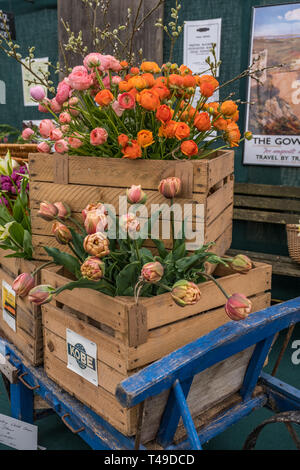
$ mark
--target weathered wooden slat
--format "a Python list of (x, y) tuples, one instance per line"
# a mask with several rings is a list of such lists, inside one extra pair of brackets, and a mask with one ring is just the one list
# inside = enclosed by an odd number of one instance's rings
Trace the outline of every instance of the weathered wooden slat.
[(253, 252), (245, 250), (239, 250), (231, 249), (226, 253), (230, 256), (234, 256), (240, 253), (244, 254), (254, 261), (265, 262), (272, 265), (272, 273), (278, 275), (290, 276), (295, 277), (300, 277), (300, 264), (296, 263), (289, 257), (270, 254), (264, 253)]
[(286, 198), (300, 198), (300, 189), (299, 187), (267, 185), (260, 184), (246, 183), (235, 183), (234, 190), (235, 194), (253, 195), (260, 196), (266, 196)]
[(233, 213), (233, 218), (236, 220), (242, 220), (249, 221), (270, 223), (279, 224), (292, 224), (299, 223), (299, 214), (293, 214), (273, 212), (261, 211), (256, 210), (240, 209), (234, 208)]
[(270, 209), (273, 211), (280, 211), (289, 212), (294, 211), (298, 212), (300, 218), (300, 197), (299, 200), (280, 198), (270, 198), (259, 196), (260, 197), (255, 196), (235, 195), (234, 200), (234, 206), (237, 207), (249, 208), (266, 209)]

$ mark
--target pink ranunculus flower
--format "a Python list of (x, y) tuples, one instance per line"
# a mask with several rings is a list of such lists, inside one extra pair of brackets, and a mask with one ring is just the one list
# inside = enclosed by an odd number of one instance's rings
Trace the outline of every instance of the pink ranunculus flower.
[(118, 97), (118, 101), (121, 107), (125, 109), (133, 109), (135, 106), (135, 100), (133, 96), (130, 93), (126, 92), (125, 93), (119, 94)]
[(68, 138), (68, 142), (71, 148), (78, 148), (82, 146), (83, 144), (82, 140), (74, 136), (79, 135), (77, 136), (82, 137), (79, 134), (75, 133), (75, 134), (71, 136)]
[(112, 82), (113, 84), (117, 84), (121, 82), (122, 80), (122, 78), (120, 76), (116, 75), (112, 77)]
[(70, 130), (70, 126), (67, 124), (65, 124), (61, 126), (61, 130), (64, 134), (68, 132)]
[(47, 138), (49, 137), (51, 131), (55, 129), (55, 124), (49, 119), (45, 119), (41, 121), (39, 127), (39, 131), (42, 137)]
[(90, 143), (95, 146), (97, 145), (101, 145), (105, 143), (107, 141), (108, 135), (107, 131), (103, 128), (96, 128), (92, 130), (90, 134)]
[(69, 108), (69, 112), (73, 117), (77, 117), (80, 113), (80, 111), (74, 108)]
[(38, 108), (39, 112), (45, 112), (45, 113), (49, 112), (49, 109), (45, 106), (51, 107), (51, 101), (47, 98), (46, 98), (41, 102), (39, 103)]
[(46, 97), (44, 89), (41, 85), (36, 85), (38, 86), (31, 87), (30, 90), (30, 94), (32, 98), (36, 101), (41, 101)]
[(38, 144), (37, 147), (38, 152), (45, 153), (49, 153), (50, 151), (50, 147), (46, 142), (42, 142)]
[(56, 99), (54, 98), (53, 98), (50, 105), (51, 109), (54, 113), (59, 113), (61, 111), (62, 107), (62, 105), (58, 103)]
[(74, 89), (79, 90), (86, 90), (90, 88), (92, 86), (93, 82), (93, 77), (89, 74), (84, 66), (77, 66), (73, 68), (73, 69), (69, 76), (68, 76), (66, 80), (69, 85)]
[(118, 117), (121, 117), (123, 113), (125, 110), (124, 108), (120, 106), (119, 102), (117, 100), (113, 102), (111, 106), (114, 111)]
[(54, 146), (56, 152), (59, 153), (66, 153), (69, 149), (67, 140), (61, 139), (57, 141)]
[(25, 140), (30, 140), (30, 138), (31, 138), (33, 134), (34, 136), (34, 131), (30, 128), (25, 128), (22, 133), (22, 138)]
[(58, 103), (62, 105), (69, 97), (70, 96), (71, 88), (66, 82), (65, 79), (58, 84), (56, 96), (55, 98)]
[(110, 79), (108, 75), (106, 75), (102, 80), (103, 84), (105, 87), (106, 88), (110, 89)]
[(62, 124), (68, 124), (70, 123), (72, 118), (71, 119), (71, 115), (68, 112), (64, 111), (66, 112), (62, 112), (59, 116), (59, 122)]
[(56, 129), (51, 130), (49, 136), (51, 140), (53, 140), (57, 141), (63, 138), (63, 135), (62, 131), (58, 128), (54, 128)]
[(79, 101), (77, 97), (71, 97), (69, 100), (69, 106), (75, 106), (77, 105)]
[(102, 71), (106, 71), (111, 70), (115, 72), (119, 72), (122, 68), (119, 61), (114, 57), (110, 55), (101, 55), (100, 62), (101, 60), (101, 63), (99, 69)]
[(87, 70), (93, 70), (94, 67), (99, 67), (101, 63), (101, 57), (102, 57), (100, 53), (99, 53), (94, 52), (89, 54), (84, 58), (83, 62), (84, 66)]

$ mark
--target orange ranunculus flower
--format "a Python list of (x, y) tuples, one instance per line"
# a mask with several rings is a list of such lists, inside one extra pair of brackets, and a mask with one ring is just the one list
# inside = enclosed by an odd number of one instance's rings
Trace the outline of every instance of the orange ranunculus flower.
[(222, 131), (226, 130), (227, 126), (229, 121), (221, 117), (220, 117), (213, 122), (213, 127), (220, 131)]
[(197, 154), (198, 152), (198, 147), (195, 141), (193, 140), (186, 140), (181, 143), (181, 149), (182, 153), (190, 157)]
[(139, 131), (137, 135), (137, 141), (139, 145), (143, 148), (145, 148), (153, 144), (154, 142), (153, 135), (151, 131), (143, 129), (144, 130)]
[(158, 108), (157, 107), (156, 118), (163, 123), (167, 122), (167, 121), (171, 120), (172, 116), (174, 112), (170, 107), (164, 104), (162, 106), (161, 104)]
[(239, 110), (237, 110), (231, 117), (231, 119), (235, 122), (237, 122), (239, 118)]
[(146, 81), (147, 85), (149, 88), (153, 87), (155, 83), (155, 79), (153, 75), (154, 74), (148, 73), (143, 73), (141, 77)]
[(194, 125), (200, 132), (204, 132), (209, 130), (211, 127), (211, 123), (209, 114), (205, 112), (200, 112), (202, 113), (197, 113), (194, 120)]
[(179, 140), (181, 140), (189, 137), (190, 133), (190, 127), (184, 122), (178, 122), (175, 129), (175, 137)]
[(204, 109), (211, 114), (214, 114), (212, 115), (216, 116), (220, 115), (219, 110), (219, 103), (217, 102), (209, 102), (204, 104)]
[(128, 62), (126, 61), (121, 61), (120, 64), (122, 68), (127, 68), (128, 66)]
[(192, 73), (193, 73), (191, 69), (190, 69), (186, 66), (182, 64), (179, 68), (179, 72), (183, 75), (190, 74), (188, 75), (192, 75)]
[(230, 145), (230, 147), (238, 147), (241, 136), (240, 131), (238, 126), (235, 122), (229, 121), (228, 122), (227, 127), (225, 133), (225, 137), (226, 139)]
[(171, 120), (166, 123), (166, 124), (161, 126), (159, 130), (159, 136), (162, 136), (168, 138), (174, 138), (175, 136), (175, 131), (178, 123), (176, 121), (172, 120)]
[(133, 96), (136, 101), (137, 99), (138, 94), (139, 94), (137, 89), (136, 88), (132, 88), (128, 93), (132, 95)]
[(161, 76), (155, 79), (155, 87), (156, 85), (160, 86), (162, 85), (167, 86), (167, 78), (163, 76)]
[(171, 87), (183, 87), (183, 77), (180, 75), (174, 74), (170, 74), (168, 78), (168, 85)]
[(197, 77), (197, 82), (200, 87), (204, 82), (208, 82), (210, 83), (214, 86), (215, 90), (219, 85), (218, 79), (217, 81), (216, 78), (211, 75), (202, 75)]
[(138, 97), (138, 101), (141, 106), (149, 111), (152, 111), (157, 109), (160, 104), (160, 102), (159, 95), (154, 91), (149, 89), (145, 89), (143, 90), (142, 90)]
[(238, 108), (238, 107), (235, 102), (231, 100), (227, 100), (222, 103), (220, 109), (221, 113), (226, 116), (231, 116), (235, 114)]
[(130, 72), (131, 75), (139, 75), (139, 71), (140, 72), (138, 67), (131, 67)]
[(156, 62), (145, 61), (141, 63), (140, 70), (143, 72), (158, 73), (161, 71), (161, 70)]
[(131, 142), (122, 149), (123, 157), (124, 158), (134, 159), (139, 158), (142, 156), (142, 150), (140, 146), (136, 140), (131, 140)]
[(170, 95), (170, 91), (165, 85), (161, 84), (162, 85), (155, 84), (152, 88), (153, 91), (157, 93), (161, 101), (169, 97)]
[(200, 91), (203, 96), (207, 98), (213, 95), (215, 88), (213, 84), (208, 81), (204, 81), (200, 86)]
[(118, 142), (120, 146), (124, 148), (128, 143), (129, 142), (129, 138), (128, 136), (124, 134), (120, 134), (118, 137)]
[(104, 89), (97, 93), (97, 94), (95, 97), (95, 102), (101, 106), (106, 106), (112, 102), (113, 100), (114, 102), (114, 97), (112, 93), (107, 89)]
[(183, 76), (183, 86), (186, 88), (195, 88), (196, 84), (196, 80), (194, 76), (188, 74)]
[(122, 80), (124, 81), (119, 82), (118, 87), (119, 87), (119, 91), (122, 92), (127, 92), (131, 90), (132, 89), (132, 85), (128, 81)]
[(128, 82), (131, 86), (131, 88), (135, 88), (140, 91), (141, 90), (147, 87), (147, 83), (145, 79), (140, 76), (135, 76), (131, 78), (130, 78)]

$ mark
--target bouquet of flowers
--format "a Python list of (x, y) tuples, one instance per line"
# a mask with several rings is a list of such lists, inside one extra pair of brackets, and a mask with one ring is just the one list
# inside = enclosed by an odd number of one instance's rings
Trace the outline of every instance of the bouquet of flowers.
[[(51, 301), (52, 297), (67, 289), (82, 288), (94, 289), (111, 296), (135, 296), (136, 303), (140, 297), (152, 297), (169, 291), (174, 302), (182, 307), (200, 302), (201, 294), (198, 284), (208, 279), (213, 280), (227, 298), (225, 309), (231, 319), (238, 320), (246, 317), (251, 312), (251, 301), (242, 294), (228, 295), (214, 277), (205, 272), (206, 263), (221, 264), (237, 272), (246, 273), (252, 268), (252, 262), (246, 257), (239, 255), (234, 258), (222, 258), (208, 250), (214, 243), (204, 245), (190, 256), (186, 249), (183, 224), (181, 238), (173, 238), (173, 249), (167, 250), (163, 241), (151, 238), (151, 225), (155, 220), (155, 215), (148, 219), (143, 227), (135, 214), (136, 206), (146, 203), (147, 195), (142, 191), (141, 186), (137, 185), (127, 189), (127, 200), (134, 209), (114, 220), (103, 203), (90, 204), (82, 210), (82, 224), (76, 221), (77, 230), (75, 230), (69, 206), (63, 202), (51, 203), (45, 201), (40, 204), (39, 216), (45, 220), (52, 221), (52, 232), (60, 245), (68, 245), (73, 255), (55, 248), (45, 247), (46, 252), (53, 259), (44, 265), (51, 263), (62, 266), (71, 274), (72, 281), (57, 289), (47, 285), (34, 286), (33, 274), (23, 273), (15, 280), (13, 287), (18, 295), (24, 296), (28, 295), (30, 301), (38, 306)], [(159, 191), (167, 198), (174, 196), (174, 188), (180, 187), (181, 182), (179, 178), (166, 178), (159, 186)], [(149, 236), (158, 251), (156, 255), (142, 245)], [(115, 233), (116, 223), (118, 236), (110, 236)]]

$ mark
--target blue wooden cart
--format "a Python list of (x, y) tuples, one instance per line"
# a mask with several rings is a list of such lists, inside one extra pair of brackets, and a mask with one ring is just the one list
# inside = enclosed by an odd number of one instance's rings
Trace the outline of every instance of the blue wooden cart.
[[(245, 446), (249, 448), (254, 447), (257, 434), (264, 425), (276, 421), (300, 424), (300, 394), (299, 390), (263, 372), (262, 369), (274, 339), (279, 332), (294, 325), (300, 321), (300, 297), (250, 315), (247, 319), (239, 322), (230, 322), (148, 366), (119, 384), (115, 393), (120, 403), (126, 408), (139, 405), (138, 432), (135, 437), (126, 437), (87, 407), (63, 391), (48, 378), (42, 368), (30, 367), (14, 346), (0, 338), (0, 351), (5, 360), (0, 361), (0, 370), (10, 383), (10, 393), (12, 416), (30, 423), (41, 416), (34, 410), (34, 395), (41, 396), (72, 432), (78, 434), (92, 449), (105, 450), (161, 449), (168, 450), (201, 449), (203, 444), (258, 408), (265, 407), (273, 410), (275, 416), (263, 424), (249, 438)], [(190, 388), (194, 378), (205, 371), (216, 370), (217, 366), (231, 360), (245, 350), (252, 352), (238, 392), (231, 396), (224, 396), (213, 409), (208, 409), (199, 417), (193, 419), (188, 405)], [(165, 404), (155, 441), (142, 445), (141, 438), (145, 415), (145, 402), (165, 396)], [(185, 430), (185, 435), (175, 439), (179, 423)], [(212, 374), (209, 386), (214, 386)], [(288, 424), (291, 434), (294, 429)]]

